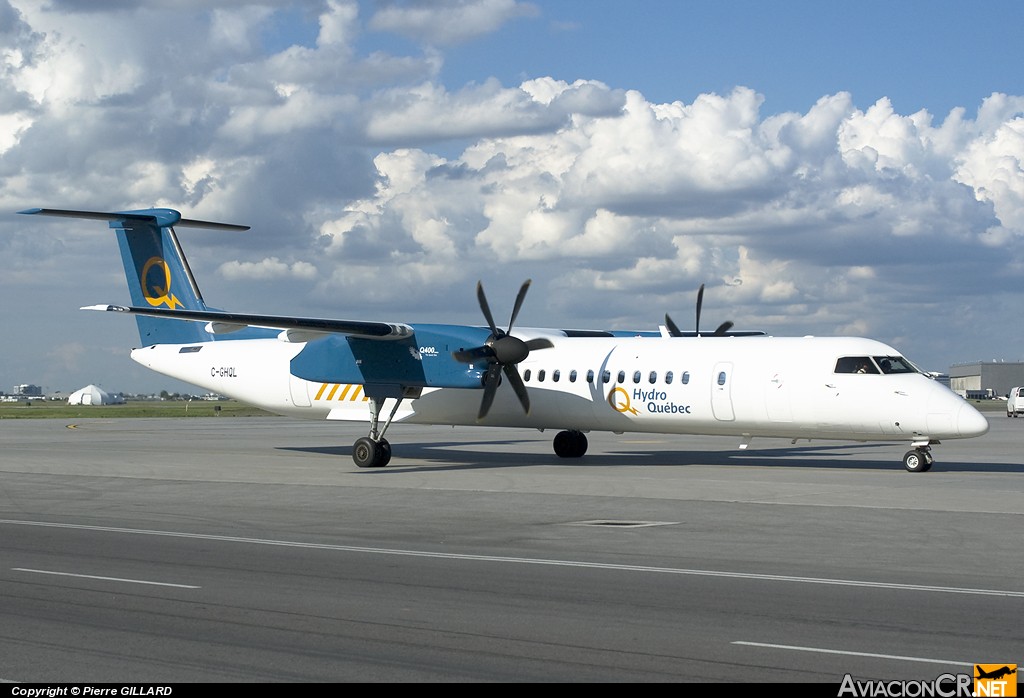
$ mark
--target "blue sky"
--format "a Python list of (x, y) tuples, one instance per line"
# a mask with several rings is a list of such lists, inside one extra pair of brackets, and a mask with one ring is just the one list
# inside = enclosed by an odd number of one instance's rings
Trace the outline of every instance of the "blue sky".
[(721, 2), (674, 0), (634, 2), (600, 0), (540, 3), (537, 16), (515, 20), (487, 40), (457, 46), (446, 53), (446, 64), (439, 77), (451, 87), (482, 79), (481, 65), (494, 66), (485, 72), (510, 85), (541, 74), (572, 82), (579, 78), (599, 80), (614, 88), (639, 90), (653, 102), (690, 101), (703, 92), (726, 92), (741, 84), (764, 94), (766, 112), (804, 111), (823, 95), (848, 90), (858, 104), (867, 105), (886, 95), (903, 114), (925, 108), (940, 119), (956, 106), (977, 105), (994, 91), (1016, 91), (1022, 80), (1017, 61), (1024, 55), (1019, 32), (1024, 10), (1015, 2), (964, 3), (941, 0), (934, 2), (825, 2), (809, 0)]
[(184, 387), (133, 365), (125, 350), (139, 341), (132, 321), (78, 312), (79, 305), (126, 300), (115, 245), (101, 225), (26, 220), (12, 212), (35, 206), (105, 209), (170, 206), (189, 216), (253, 225), (246, 237), (191, 231), (182, 239), (208, 302), (234, 310), (366, 319), (479, 323), (472, 287), (483, 278), (496, 307), (528, 277), (535, 279), (522, 324), (649, 329), (665, 314), (689, 318), (697, 286), (707, 283), (706, 316), (777, 334), (858, 335), (885, 340), (931, 371), (977, 359), (1021, 360), (1024, 254), (1024, 163), (1023, 4), (1016, 2), (518, 2), (514, 0), (449, 0), (434, 2), (123, 0), (112, 2), (0, 0), (0, 324), (20, 330), (0, 336), (0, 389), (28, 381), (68, 392), (88, 383), (129, 391)]

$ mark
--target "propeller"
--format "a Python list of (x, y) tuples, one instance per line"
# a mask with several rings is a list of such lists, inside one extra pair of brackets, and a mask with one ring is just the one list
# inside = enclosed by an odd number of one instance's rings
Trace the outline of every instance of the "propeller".
[[(700, 336), (700, 323), (704, 290), (705, 286), (702, 283), (698, 291), (696, 306), (696, 311), (695, 332), (696, 336)], [(671, 336), (676, 337), (682, 337), (684, 334), (666, 312), (665, 318), (666, 326)], [(727, 321), (719, 325), (711, 336), (722, 336), (732, 328), (734, 324), (732, 321)]]
[(485, 418), (492, 404), (503, 372), (508, 379), (526, 414), (530, 413), (530, 405), (527, 390), (515, 366), (526, 359), (531, 351), (554, 347), (550, 340), (541, 338), (524, 341), (510, 334), (531, 283), (528, 279), (522, 285), (516, 298), (510, 318), (507, 330), (502, 330), (496, 326), (483, 289), (482, 282), (478, 282), (477, 289), (478, 301), (491, 333), (483, 346), (452, 352), (453, 358), (463, 363), (474, 363), (481, 360), (487, 361), (488, 365), (483, 381), (484, 393), (478, 415), (478, 421)]

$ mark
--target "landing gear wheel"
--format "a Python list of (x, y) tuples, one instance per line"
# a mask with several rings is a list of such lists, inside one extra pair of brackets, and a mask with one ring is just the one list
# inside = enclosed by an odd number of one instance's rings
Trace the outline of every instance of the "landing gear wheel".
[(390, 445), (387, 441), (383, 440), (379, 442), (367, 437), (362, 437), (356, 441), (353, 447), (352, 457), (355, 465), (361, 468), (383, 467), (389, 462), (391, 455), (391, 450)]
[(554, 453), (561, 458), (577, 458), (581, 457), (586, 453), (588, 445), (588, 441), (584, 433), (577, 430), (567, 430), (558, 433), (554, 438), (553, 443)]
[(916, 449), (907, 452), (903, 458), (903, 464), (908, 472), (927, 472), (931, 467), (934, 461), (932, 454), (928, 451), (921, 449)]

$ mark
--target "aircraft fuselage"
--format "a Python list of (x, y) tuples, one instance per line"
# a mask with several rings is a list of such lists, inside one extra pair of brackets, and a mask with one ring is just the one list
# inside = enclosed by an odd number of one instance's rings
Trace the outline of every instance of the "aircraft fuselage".
[[(477, 389), (424, 387), (417, 398), (404, 401), (395, 420), (426, 424), (502, 426), (586, 431), (641, 432), (820, 439), (904, 441), (925, 444), (943, 439), (974, 437), (987, 431), (987, 422), (975, 409), (944, 386), (918, 372), (862, 374), (836, 371), (840, 359), (898, 357), (898, 351), (878, 341), (856, 338), (699, 337), (695, 338), (647, 337), (568, 338), (553, 338), (553, 348), (532, 354), (517, 366), (531, 397), (531, 413), (525, 414), (508, 386), (499, 387), (493, 407), (485, 419), (477, 421)], [(306, 346), (270, 338), (181, 345), (157, 345), (132, 351), (133, 358), (151, 369), (281, 414), (317, 419), (370, 420), (366, 383), (353, 379), (353, 367), (336, 366), (336, 380), (325, 374), (312, 381), (295, 375), (289, 367)], [(431, 373), (430, 362), (451, 362), (452, 347), (421, 347), (414, 360), (425, 363), (424, 373)]]

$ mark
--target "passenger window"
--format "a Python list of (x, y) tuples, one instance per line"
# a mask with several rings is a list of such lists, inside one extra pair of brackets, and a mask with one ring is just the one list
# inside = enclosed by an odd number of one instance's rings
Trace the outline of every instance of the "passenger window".
[(718, 374), (717, 382), (719, 386), (724, 386), (726, 382), (726, 372), (723, 371)]
[(552, 381), (557, 383), (560, 379), (560, 370), (554, 370), (552, 376)]
[(602, 382), (606, 384), (610, 382), (611, 378), (611, 374), (609, 370), (605, 370), (602, 375)]
[(595, 374), (593, 370), (588, 370), (587, 375), (587, 382), (590, 384), (594, 384)]
[(651, 384), (655, 384), (657, 380), (657, 374), (655, 371), (651, 371), (649, 375), (649, 383)]
[(523, 375), (524, 382), (525, 381), (530, 381), (531, 377), (531, 369), (526, 369)]
[(617, 381), (620, 385), (621, 384), (625, 382), (625, 372), (623, 371), (619, 371), (617, 377)]
[(575, 383), (577, 379), (577, 371), (575, 370), (571, 370), (569, 376), (569, 380), (571, 383)]
[(635, 371), (633, 375), (633, 382), (638, 385), (641, 381), (641, 377), (642, 375), (640, 371)]
[(674, 375), (672, 371), (668, 371), (665, 375), (665, 383), (667, 384), (671, 384), (673, 380), (673, 375)]
[(681, 383), (685, 385), (689, 383), (690, 378), (690, 374), (688, 371), (684, 371), (681, 377)]
[(546, 373), (545, 370), (542, 369), (538, 371), (538, 382), (544, 382)]

